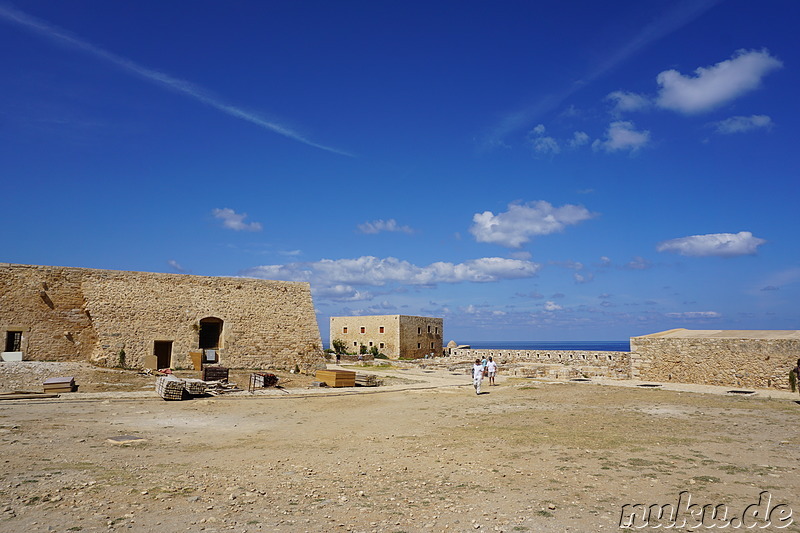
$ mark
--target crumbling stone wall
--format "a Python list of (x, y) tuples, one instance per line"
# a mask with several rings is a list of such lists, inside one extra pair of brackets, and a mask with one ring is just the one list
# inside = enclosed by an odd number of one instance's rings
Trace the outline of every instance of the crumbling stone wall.
[(0, 264), (0, 332), (23, 328), (23, 351), (27, 360), (90, 360), (99, 364), (113, 366), (118, 363), (120, 350), (124, 350), (127, 365), (142, 366), (144, 357), (154, 354), (154, 341), (172, 341), (172, 367), (191, 367), (189, 351), (199, 348), (199, 325), (201, 319), (212, 317), (223, 321), (219, 352), (220, 363), (232, 367), (257, 368), (293, 368), (295, 363), (307, 372), (323, 362), (322, 347), (308, 283), (154, 273), (112, 271), (58, 267)]
[(670, 381), (736, 387), (789, 389), (788, 374), (800, 356), (800, 338), (667, 338), (655, 336), (631, 337), (632, 377), (639, 379), (666, 382)]

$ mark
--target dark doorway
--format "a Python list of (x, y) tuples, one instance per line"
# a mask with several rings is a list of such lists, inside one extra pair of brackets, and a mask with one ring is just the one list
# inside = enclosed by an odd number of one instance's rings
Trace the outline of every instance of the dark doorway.
[(215, 350), (220, 348), (220, 344), (223, 322), (221, 319), (211, 317), (200, 320), (199, 343), (199, 348), (204, 350), (209, 349)]
[(154, 355), (156, 356), (158, 369), (170, 368), (171, 366), (172, 347), (173, 341), (154, 341)]
[(21, 352), (22, 331), (7, 331), (6, 338), (5, 348), (4, 352)]

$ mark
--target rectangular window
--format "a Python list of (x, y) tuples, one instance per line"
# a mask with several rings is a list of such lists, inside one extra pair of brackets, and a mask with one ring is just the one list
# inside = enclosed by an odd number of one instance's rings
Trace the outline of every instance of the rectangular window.
[(353, 344), (355, 348), (357, 345), (358, 347), (358, 344), (355, 340)]
[(431, 333), (431, 326), (427, 326), (427, 333)]
[(418, 343), (417, 346), (418, 349), (421, 348), (421, 343)]
[(347, 327), (343, 327), (342, 329), (342, 333), (344, 334), (348, 333), (348, 329)]
[(370, 348), (371, 347), (373, 346), (373, 342), (371, 340), (369, 343)]
[(439, 335), (437, 334), (440, 332), (438, 331), (438, 327), (435, 327), (435, 334)]
[(365, 329), (365, 327), (361, 327), (360, 330), (360, 331), (363, 335), (365, 332), (366, 327)]
[(418, 335), (421, 334), (421, 329), (422, 328), (418, 327)]
[(6, 337), (5, 352), (21, 352), (22, 331), (7, 331)]
[(431, 346), (430, 346), (433, 351), (434, 348), (434, 343), (431, 343)]
[(380, 326), (379, 329), (379, 333), (384, 333), (385, 331), (384, 326)]
[(384, 347), (384, 343), (380, 343), (379, 346), (379, 348), (383, 349)]

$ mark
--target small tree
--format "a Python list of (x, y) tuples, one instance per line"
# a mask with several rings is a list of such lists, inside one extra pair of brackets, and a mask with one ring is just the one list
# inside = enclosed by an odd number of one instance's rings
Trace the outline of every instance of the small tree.
[(367, 353), (367, 347), (363, 344), (361, 344), (359, 349), (359, 353), (362, 354), (362, 355)]
[(340, 354), (345, 354), (346, 352), (346, 342), (340, 339), (334, 339), (332, 342), (332, 346), (335, 353)]
[(377, 356), (379, 353), (377, 346), (372, 346), (370, 350), (370, 354), (374, 356)]

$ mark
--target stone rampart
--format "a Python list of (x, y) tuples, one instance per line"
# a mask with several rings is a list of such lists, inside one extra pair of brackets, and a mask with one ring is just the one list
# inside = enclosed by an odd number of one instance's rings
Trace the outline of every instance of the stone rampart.
[(309, 371), (324, 361), (319, 332), (308, 283), (154, 273), (113, 271), (60, 267), (0, 264), (0, 329), (5, 336), (14, 331), (22, 331), (22, 350), (27, 360), (89, 360), (102, 365), (115, 366), (123, 349), (128, 366), (141, 366), (146, 356), (154, 354), (156, 342), (169, 346), (168, 362), (174, 367), (191, 367), (189, 351), (200, 348), (201, 320), (210, 319), (220, 324), (215, 347), (221, 364), (232, 367), (257, 368), (293, 368), (295, 364)]
[[(630, 379), (630, 352), (562, 350), (470, 349), (452, 349), (450, 357), (457, 357), (470, 360), (492, 357), (501, 366), (523, 363), (537, 363), (541, 365), (542, 375), (552, 375), (559, 365), (565, 367), (562, 373), (555, 372), (558, 376), (562, 374), (576, 377), (581, 374), (587, 374), (595, 376), (602, 376), (617, 379)], [(536, 375), (536, 370), (530, 375)]]
[(800, 357), (800, 338), (666, 338), (655, 336), (631, 337), (632, 359), (632, 377), (639, 379), (666, 382), (670, 381), (736, 387), (789, 389), (788, 374)]

